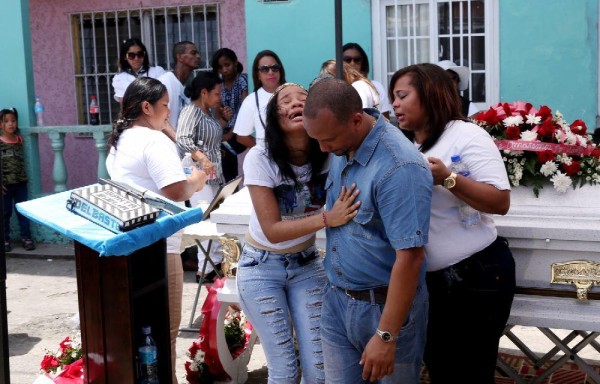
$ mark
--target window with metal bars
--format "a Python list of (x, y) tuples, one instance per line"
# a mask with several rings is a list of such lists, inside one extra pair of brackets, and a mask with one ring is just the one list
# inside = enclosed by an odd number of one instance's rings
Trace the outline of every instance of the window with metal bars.
[(89, 105), (92, 95), (96, 95), (100, 108), (100, 124), (109, 124), (117, 117), (120, 106), (113, 98), (112, 77), (119, 72), (119, 51), (123, 41), (132, 37), (139, 37), (147, 48), (151, 66), (159, 65), (168, 71), (173, 66), (172, 49), (175, 43), (186, 40), (194, 42), (201, 52), (201, 69), (210, 69), (209, 59), (220, 46), (219, 23), (219, 5), (216, 3), (185, 6), (155, 7), (104, 12), (78, 13), (70, 15), (73, 43), (77, 111), (79, 124), (88, 124), (89, 116)]
[(494, 13), (491, 0), (379, 0), (376, 6), (379, 10), (379, 19), (374, 21), (374, 37), (379, 40), (380, 52), (374, 52), (378, 57), (384, 80), (388, 82), (395, 71), (409, 65), (425, 62), (436, 63), (443, 60), (449, 60), (461, 66), (470, 68), (471, 76), (469, 87), (466, 91), (470, 99), (483, 107), (495, 102), (496, 95), (489, 91), (492, 79), (498, 76), (496, 63), (491, 59), (498, 48), (494, 43), (488, 43), (493, 32), (491, 27)]

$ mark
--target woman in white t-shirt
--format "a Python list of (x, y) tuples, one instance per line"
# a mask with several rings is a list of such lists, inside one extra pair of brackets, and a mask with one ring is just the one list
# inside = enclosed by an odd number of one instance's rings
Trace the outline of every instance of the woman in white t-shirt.
[(324, 208), (326, 194), (325, 187), (328, 155), (320, 151), (318, 142), (308, 136), (303, 126), (303, 110), (307, 92), (299, 85), (287, 83), (277, 89), (267, 106), (265, 148), (256, 146), (249, 150), (245, 163), (244, 172), (253, 207), (243, 253), (238, 263), (237, 282), (241, 305), (261, 340), (268, 364), (269, 383), (296, 384), (299, 372), (294, 345), (294, 331), (297, 338), (303, 383), (324, 383), (323, 359), (319, 331), (321, 302), (327, 280), (319, 253), (315, 246), (315, 232), (327, 226), (333, 227), (345, 224), (356, 215), (359, 202), (354, 202), (358, 192), (354, 186), (347, 191), (343, 190), (333, 207), (327, 212)]
[(258, 145), (264, 147), (264, 141), (266, 121), (266, 107), (275, 89), (285, 82), (285, 69), (280, 59), (275, 52), (268, 50), (263, 50), (256, 55), (252, 67), (252, 75), (254, 86), (254, 92), (250, 93), (243, 101), (238, 113), (233, 132), (237, 135), (237, 141), (241, 144), (249, 148)]
[(160, 66), (150, 66), (147, 49), (140, 39), (136, 38), (131, 38), (124, 41), (120, 49), (119, 64), (120, 72), (113, 77), (112, 83), (114, 90), (114, 99), (118, 102), (120, 102), (127, 88), (136, 78), (145, 77), (157, 78), (166, 71)]
[[(115, 123), (109, 139), (110, 152), (106, 160), (106, 167), (111, 178), (115, 181), (134, 184), (178, 202), (185, 201), (204, 186), (207, 176), (204, 172), (194, 168), (189, 178), (185, 176), (175, 144), (162, 131), (166, 125), (169, 112), (168, 105), (168, 96), (166, 88), (160, 81), (150, 78), (140, 78), (133, 81), (124, 93), (122, 107), (118, 119)], [(173, 372), (173, 382), (176, 382), (175, 369), (176, 352), (175, 345), (181, 319), (183, 280), (183, 271), (180, 254), (181, 233), (172, 236), (167, 239), (167, 276), (168, 286), (172, 368)]]
[[(390, 83), (394, 112), (400, 127), (429, 161), (434, 180), (428, 244), (424, 246), (427, 268), (426, 280), (430, 297), (427, 339), (424, 358), (433, 384), (451, 382), (493, 384), (499, 341), (509, 316), (515, 289), (515, 264), (506, 239), (498, 236), (492, 214), (506, 215), (510, 205), (510, 185), (500, 152), (487, 132), (463, 117), (460, 98), (454, 84), (442, 67), (429, 63), (409, 66), (398, 71), (392, 76)], [(453, 171), (450, 167), (458, 158), (466, 166), (468, 173)], [(463, 360), (466, 355), (470, 356), (470, 364), (465, 365)]]
[[(368, 77), (370, 70), (369, 60), (367, 55), (363, 48), (358, 43), (345, 43), (342, 48), (343, 56), (343, 61), (351, 67), (363, 74), (363, 76)], [(378, 110), (389, 120), (390, 114), (392, 107), (389, 101), (385, 87), (378, 81), (372, 79), (370, 80), (376, 89), (380, 98)]]

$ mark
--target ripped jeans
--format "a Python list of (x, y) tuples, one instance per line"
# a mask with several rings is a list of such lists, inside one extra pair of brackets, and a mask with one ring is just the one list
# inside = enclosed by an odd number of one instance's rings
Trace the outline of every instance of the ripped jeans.
[(320, 255), (314, 245), (299, 253), (279, 254), (258, 249), (246, 243), (238, 264), (237, 281), (241, 307), (257, 332), (267, 360), (269, 376), (268, 384), (295, 384), (299, 373), (294, 344), (294, 330), (297, 338), (302, 376), (302, 384), (324, 383), (323, 357), (319, 324), (321, 315), (322, 298), (327, 282)]

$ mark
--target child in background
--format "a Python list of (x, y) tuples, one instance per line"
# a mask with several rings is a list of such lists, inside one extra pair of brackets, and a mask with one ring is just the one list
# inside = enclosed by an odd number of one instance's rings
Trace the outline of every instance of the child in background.
[(243, 65), (238, 61), (236, 53), (228, 48), (221, 48), (214, 53), (211, 64), (214, 73), (220, 75), (223, 81), (223, 85), (221, 91), (221, 99), (222, 107), (219, 112), (227, 122), (224, 132), (223, 152), (222, 161), (223, 173), (226, 181), (229, 181), (238, 176), (238, 160), (237, 155), (245, 151), (246, 147), (236, 141), (236, 135), (232, 132), (241, 104), (248, 94), (248, 83), (247, 74), (243, 73)]
[[(4, 227), (4, 245), (6, 253), (11, 250), (10, 239), (10, 221), (15, 204), (27, 200), (27, 177), (25, 169), (24, 157), (23, 138), (18, 135), (18, 115), (15, 108), (0, 110), (0, 123), (2, 131), (2, 136), (0, 136), (0, 151), (2, 160)], [(28, 251), (36, 249), (31, 237), (29, 221), (15, 209), (20, 227), (21, 240), (23, 248)]]

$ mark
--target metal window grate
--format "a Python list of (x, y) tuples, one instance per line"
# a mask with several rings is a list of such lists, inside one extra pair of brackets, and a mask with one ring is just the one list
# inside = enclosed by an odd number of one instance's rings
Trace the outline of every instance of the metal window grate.
[(387, 0), (381, 2), (384, 8), (387, 69), (387, 78), (388, 82), (395, 71), (406, 66), (422, 62), (436, 62), (449, 59), (459, 65), (467, 66), (471, 71), (471, 79), (468, 91), (470, 99), (474, 102), (486, 102), (486, 76), (488, 76), (485, 59), (486, 45), (485, 0)]
[(220, 46), (219, 23), (219, 3), (197, 5), (143, 8), (100, 12), (70, 14), (72, 40), (73, 45), (78, 123), (88, 124), (88, 112), (91, 95), (96, 95), (100, 106), (100, 124), (108, 124), (116, 119), (120, 108), (118, 103), (113, 99), (112, 78), (119, 71), (118, 60), (119, 52), (122, 41), (131, 37), (139, 37), (148, 50), (151, 66), (159, 65), (168, 71), (172, 66), (172, 47), (176, 42), (186, 40), (195, 42), (202, 54), (201, 69), (210, 69), (209, 59)]

